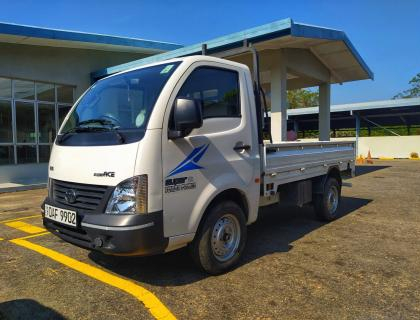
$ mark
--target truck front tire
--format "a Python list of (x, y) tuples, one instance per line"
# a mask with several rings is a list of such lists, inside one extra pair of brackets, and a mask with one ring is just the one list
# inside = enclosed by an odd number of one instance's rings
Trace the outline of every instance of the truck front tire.
[(332, 221), (336, 219), (338, 215), (338, 208), (341, 201), (341, 186), (337, 179), (333, 177), (328, 177), (325, 183), (322, 194), (315, 195), (314, 200), (314, 209), (317, 216), (320, 220), (325, 221)]
[(208, 273), (215, 275), (220, 274), (229, 270), (237, 264), (244, 250), (247, 236), (247, 232), (245, 216), (242, 209), (234, 202), (230, 201), (223, 201), (211, 207), (200, 227), (194, 240), (190, 245), (190, 251), (193, 259), (199, 267)]

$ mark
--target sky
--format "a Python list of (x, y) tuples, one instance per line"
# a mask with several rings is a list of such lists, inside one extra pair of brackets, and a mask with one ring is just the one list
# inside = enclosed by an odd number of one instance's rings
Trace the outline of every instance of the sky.
[(332, 103), (337, 104), (389, 99), (399, 92), (408, 88), (408, 81), (420, 71), (420, 0), (363, 0), (346, 0), (319, 1), (302, 0), (248, 1), (220, 0), (204, 1), (197, 0), (157, 1), (104, 0), (100, 1), (84, 0), (44, 0), (40, 1), (16, 0), (0, 0), (0, 21), (44, 27), (105, 34), (171, 42), (187, 45), (205, 41), (213, 38), (286, 18), (292, 18), (295, 22), (299, 22), (337, 29), (344, 31), (367, 64), (374, 73), (375, 80), (356, 81), (332, 86)]

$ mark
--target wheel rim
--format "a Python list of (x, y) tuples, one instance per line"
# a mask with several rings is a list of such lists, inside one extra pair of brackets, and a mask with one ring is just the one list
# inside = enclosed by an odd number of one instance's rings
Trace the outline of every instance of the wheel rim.
[(212, 251), (214, 256), (218, 261), (223, 262), (227, 261), (232, 258), (235, 254), (239, 246), (241, 235), (240, 225), (238, 219), (234, 215), (230, 214), (226, 214), (220, 217), (214, 226), (212, 233), (211, 243)]
[(338, 188), (335, 186), (331, 186), (328, 193), (328, 201), (327, 199), (328, 205), (328, 209), (329, 213), (333, 214), (336, 212), (338, 205), (339, 199), (339, 195)]

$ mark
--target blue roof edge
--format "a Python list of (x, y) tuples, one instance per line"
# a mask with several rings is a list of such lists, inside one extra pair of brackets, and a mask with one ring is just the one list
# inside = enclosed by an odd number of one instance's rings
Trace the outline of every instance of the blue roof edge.
[(292, 23), (292, 30), (291, 35), (297, 37), (303, 37), (323, 39), (343, 41), (368, 75), (370, 79), (374, 80), (374, 74), (360, 55), (351, 42), (347, 36), (343, 31), (316, 26), (309, 25), (300, 23)]
[(152, 50), (158, 50), (167, 51), (177, 49), (183, 46), (172, 43), (141, 39), (91, 33), (46, 28), (24, 25), (10, 23), (0, 22), (0, 34), (31, 37), (38, 38), (56, 40), (81, 42), (103, 44), (133, 47), (142, 48)]

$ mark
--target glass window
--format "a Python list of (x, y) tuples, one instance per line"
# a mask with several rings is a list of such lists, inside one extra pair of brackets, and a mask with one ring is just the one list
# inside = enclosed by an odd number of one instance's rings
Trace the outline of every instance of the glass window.
[(9, 101), (0, 101), (0, 143), (11, 142), (13, 142), (12, 121), (12, 113), (11, 102)]
[(180, 63), (176, 62), (157, 65), (136, 70), (116, 75), (99, 81), (94, 84), (79, 101), (76, 107), (71, 113), (63, 129), (63, 133), (71, 130), (77, 126), (83, 126), (109, 128), (110, 126), (124, 130), (138, 129), (144, 130), (147, 124), (148, 119), (161, 92), (165, 84)]
[(41, 163), (45, 162), (49, 162), (50, 154), (50, 152), (51, 146), (47, 145), (39, 145), (39, 162)]
[(14, 150), (13, 146), (0, 146), (0, 165), (3, 165), (14, 164)]
[(34, 82), (30, 81), (14, 80), (14, 98), (17, 99), (21, 99), (34, 100), (35, 98)]
[(73, 103), (73, 87), (69, 86), (61, 85), (57, 85), (57, 100), (58, 102), (67, 103)]
[(0, 79), (0, 97), (7, 98), (11, 98), (11, 79), (1, 78)]
[(42, 101), (56, 102), (55, 101), (55, 91), (54, 84), (42, 83), (36, 83), (37, 99), (37, 100)]
[(48, 104), (38, 103), (38, 117), (39, 143), (51, 143), (54, 141), (56, 133), (55, 118), (55, 108), (53, 104)]
[(71, 106), (59, 105), (58, 104), (58, 109), (59, 125), (61, 125), (64, 120), (65, 117), (70, 110), (71, 108)]
[(37, 161), (36, 150), (36, 146), (34, 145), (18, 145), (17, 148), (17, 162), (18, 164), (31, 163), (36, 163)]
[(184, 97), (202, 100), (203, 112), (203, 118), (224, 117), (240, 117), (240, 106), (239, 89), (238, 72), (221, 69), (204, 67), (200, 67), (193, 71), (182, 87), (177, 97)]
[[(53, 142), (57, 134), (57, 114), (60, 125), (69, 111), (73, 102), (73, 97), (74, 87), (50, 83), (38, 82), (26, 80), (11, 79), (0, 77), (0, 165), (44, 162), (48, 162)], [(55, 112), (58, 107), (58, 114)]]
[(24, 143), (28, 143), (35, 142), (35, 122), (34, 107), (34, 103), (23, 102), (19, 102), (15, 101), (16, 113), (16, 122), (17, 142)]

